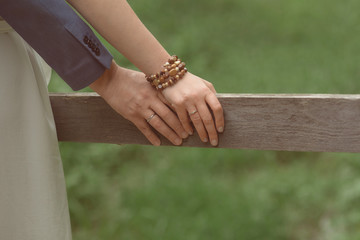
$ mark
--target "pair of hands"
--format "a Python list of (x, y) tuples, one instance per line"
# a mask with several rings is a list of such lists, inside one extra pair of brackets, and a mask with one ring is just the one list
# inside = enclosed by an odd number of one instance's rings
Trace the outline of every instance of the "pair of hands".
[[(145, 136), (153, 145), (159, 146), (161, 143), (158, 137), (151, 128), (151, 126), (175, 145), (182, 145), (182, 140), (193, 134), (193, 128), (190, 122), (191, 121), (203, 142), (209, 142), (214, 146), (218, 146), (218, 132), (223, 132), (224, 128), (224, 119), (222, 107), (215, 94), (215, 90), (212, 84), (188, 72), (178, 83), (173, 86), (163, 90), (161, 93), (152, 88), (146, 80), (143, 73), (123, 68), (113, 62), (111, 68), (104, 73), (100, 78), (90, 85), (91, 88), (104, 98), (107, 103), (117, 112), (125, 118), (131, 121)], [(210, 110), (213, 111), (214, 119)]]

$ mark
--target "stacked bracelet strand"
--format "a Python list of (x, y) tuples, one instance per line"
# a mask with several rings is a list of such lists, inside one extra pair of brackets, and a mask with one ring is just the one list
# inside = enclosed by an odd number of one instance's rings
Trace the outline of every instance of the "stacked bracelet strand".
[(168, 87), (173, 85), (178, 81), (183, 78), (185, 74), (187, 71), (186, 64), (179, 59), (176, 55), (172, 55), (169, 60), (162, 66), (165, 68), (158, 73), (150, 75), (144, 76), (147, 80), (155, 89), (159, 90), (163, 90)]

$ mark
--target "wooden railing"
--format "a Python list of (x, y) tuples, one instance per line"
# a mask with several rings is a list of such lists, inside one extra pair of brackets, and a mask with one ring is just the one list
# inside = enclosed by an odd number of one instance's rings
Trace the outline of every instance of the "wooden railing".
[[(220, 135), (219, 148), (228, 148), (270, 150), (303, 151), (350, 152), (360, 152), (360, 95), (336, 95), (314, 94), (310, 95), (278, 94), (274, 95), (268, 94), (218, 94), (219, 99), (224, 109), (226, 121), (225, 132)], [(107, 105), (103, 99), (96, 94), (92, 93), (58, 94), (52, 93), (50, 97), (55, 119), (59, 141), (89, 142), (121, 144), (149, 144), (145, 137), (140, 133), (132, 123), (124, 119)], [(203, 144), (195, 134), (184, 141), (183, 146), (202, 147), (212, 147), (208, 144)], [(162, 138), (162, 145), (171, 145), (166, 139)]]

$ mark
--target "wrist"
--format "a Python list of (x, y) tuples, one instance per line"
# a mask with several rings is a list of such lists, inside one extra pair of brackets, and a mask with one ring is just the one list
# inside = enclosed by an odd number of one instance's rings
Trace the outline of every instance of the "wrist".
[(164, 50), (165, 51), (159, 51), (159, 53), (148, 56), (148, 57), (145, 61), (144, 59), (143, 67), (141, 70), (143, 71), (145, 75), (149, 75), (153, 73), (160, 72), (162, 69), (163, 64), (172, 56), (169, 54)]
[(157, 90), (161, 91), (168, 87), (172, 86), (181, 79), (182, 79), (187, 72), (186, 64), (179, 59), (176, 55), (174, 55), (170, 57), (166, 63), (162, 65), (163, 69), (160, 72), (149, 75), (144, 76), (150, 84)]
[(109, 84), (114, 78), (117, 73), (118, 69), (118, 65), (116, 64), (114, 60), (113, 60), (109, 69), (105, 69), (104, 73), (96, 80), (91, 84), (90, 83), (89, 87), (100, 95), (102, 96), (103, 95), (106, 88)]

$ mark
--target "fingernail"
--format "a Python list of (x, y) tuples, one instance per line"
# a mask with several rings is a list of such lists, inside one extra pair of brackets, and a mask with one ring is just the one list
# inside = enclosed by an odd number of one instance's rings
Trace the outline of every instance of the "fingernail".
[(155, 141), (154, 146), (160, 146), (161, 144), (161, 142), (159, 141)]
[(223, 127), (219, 127), (218, 129), (219, 130), (217, 131), (222, 133), (224, 130), (224, 128)]
[(214, 140), (211, 141), (211, 143), (213, 146), (217, 146), (218, 145), (218, 141), (214, 139)]
[(182, 134), (182, 138), (184, 139), (188, 137), (188, 133), (184, 132)]
[(176, 145), (181, 145), (182, 141), (180, 138), (176, 138), (175, 141), (174, 141)]
[(193, 135), (193, 131), (189, 131), (188, 133), (189, 135)]
[(205, 138), (204, 137), (203, 142), (208, 142), (208, 140), (209, 139)]

